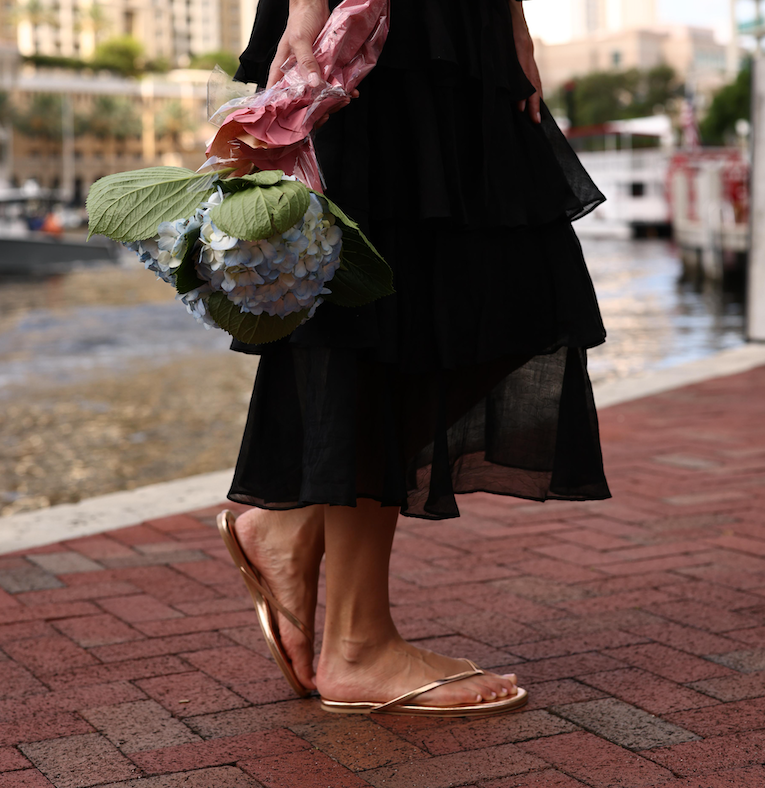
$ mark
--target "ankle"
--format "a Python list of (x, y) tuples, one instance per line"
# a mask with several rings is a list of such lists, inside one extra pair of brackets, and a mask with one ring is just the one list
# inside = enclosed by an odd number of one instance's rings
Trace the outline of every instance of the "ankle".
[(322, 643), (319, 665), (324, 668), (329, 668), (333, 672), (339, 671), (343, 672), (361, 670), (378, 663), (381, 658), (399, 650), (405, 644), (396, 631), (381, 628), (380, 631), (362, 636), (345, 634), (341, 635), (335, 635), (330, 631), (325, 630)]

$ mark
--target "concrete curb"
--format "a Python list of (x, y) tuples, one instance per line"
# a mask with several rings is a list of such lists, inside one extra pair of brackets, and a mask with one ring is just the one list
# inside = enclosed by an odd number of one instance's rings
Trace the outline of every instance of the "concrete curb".
[[(225, 501), (233, 470), (229, 469), (92, 498), (80, 502), (0, 518), (0, 554), (102, 532), (177, 513), (210, 507)], [(750, 344), (679, 366), (595, 387), (595, 399), (600, 409), (710, 379), (744, 372), (765, 364), (765, 345)]]
[(745, 372), (765, 364), (765, 344), (752, 343), (720, 352), (715, 355), (670, 368), (658, 370), (641, 375), (620, 380), (594, 387), (595, 400), (599, 409), (638, 399), (707, 380)]
[(84, 500), (74, 504), (64, 504), (45, 509), (13, 515), (0, 519), (0, 554), (107, 531), (139, 523), (146, 520), (208, 507), (225, 501), (234, 469), (229, 469), (151, 485), (133, 490), (113, 493)]

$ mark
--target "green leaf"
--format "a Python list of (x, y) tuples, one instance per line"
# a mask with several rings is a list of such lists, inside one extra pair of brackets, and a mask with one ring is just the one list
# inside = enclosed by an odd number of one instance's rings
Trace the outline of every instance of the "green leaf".
[(330, 212), (335, 216), (343, 231), (341, 258), (341, 266), (326, 286), (332, 291), (330, 295), (324, 296), (325, 300), (336, 305), (350, 307), (360, 306), (394, 293), (392, 271), (383, 258), (361, 230), (358, 224), (349, 217), (335, 204), (324, 195), (317, 195), (328, 204)]
[(222, 203), (211, 210), (210, 215), (213, 222), (225, 233), (233, 237), (251, 241), (260, 240), (285, 231), (296, 224), (309, 208), (310, 192), (303, 184), (295, 181), (280, 181), (272, 186), (255, 186), (229, 195)]
[(187, 236), (187, 247), (181, 265), (176, 269), (175, 282), (175, 286), (178, 293), (182, 295), (187, 293), (206, 283), (198, 275), (196, 271), (195, 264), (199, 257), (200, 248), (197, 244), (201, 230), (197, 229), (192, 233)]
[(272, 186), (280, 183), (284, 174), (282, 170), (267, 170), (239, 177), (220, 180), (216, 185), (221, 187), (224, 193), (232, 193), (256, 186)]
[(215, 292), (209, 297), (208, 308), (211, 316), (219, 326), (233, 337), (248, 344), (263, 344), (273, 342), (286, 336), (293, 332), (308, 315), (308, 310), (290, 314), (284, 318), (262, 314), (258, 316), (248, 313), (241, 313), (239, 307), (231, 302), (223, 292)]
[(195, 173), (188, 169), (176, 167), (153, 167), (127, 172), (113, 174), (100, 179), (92, 186), (87, 199), (87, 209), (89, 217), (89, 237), (95, 234), (102, 234), (116, 241), (129, 242), (155, 237), (159, 223), (190, 216), (209, 194), (211, 187), (210, 173)]

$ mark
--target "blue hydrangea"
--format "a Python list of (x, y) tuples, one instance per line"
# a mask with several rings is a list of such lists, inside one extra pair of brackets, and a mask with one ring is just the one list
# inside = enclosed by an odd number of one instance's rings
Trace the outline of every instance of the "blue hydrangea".
[(138, 254), (141, 261), (161, 279), (174, 285), (175, 273), (187, 251), (189, 235), (199, 229), (198, 251), (194, 251), (196, 272), (205, 285), (179, 297), (191, 314), (208, 328), (215, 325), (207, 309), (206, 302), (211, 292), (222, 292), (244, 312), (284, 317), (292, 313), (308, 310), (307, 320), (322, 302), (321, 296), (331, 292), (326, 286), (340, 266), (342, 231), (320, 197), (311, 193), (309, 207), (300, 222), (285, 232), (260, 241), (246, 241), (226, 235), (211, 219), (210, 210), (226, 198), (219, 187), (191, 218), (161, 223), (155, 238), (126, 245)]

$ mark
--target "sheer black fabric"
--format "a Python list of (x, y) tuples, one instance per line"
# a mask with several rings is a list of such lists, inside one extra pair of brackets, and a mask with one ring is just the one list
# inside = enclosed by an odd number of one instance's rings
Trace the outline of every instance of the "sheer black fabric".
[[(401, 507), (402, 514), (436, 519), (459, 516), (454, 494), (481, 490), (539, 500), (608, 498), (600, 451), (596, 416), (586, 366), (586, 351), (606, 338), (592, 286), (571, 222), (603, 200), (545, 108), (541, 127), (517, 109), (517, 102), (534, 92), (514, 54), (511, 17), (505, 0), (392, 0), (391, 31), (379, 64), (360, 87), (361, 96), (317, 133), (316, 143), (330, 196), (361, 224), (394, 270), (395, 295), (356, 310), (322, 304), (314, 317), (285, 340), (266, 346), (233, 345), (234, 349), (262, 355), (231, 496), (236, 501), (272, 508), (291, 508), (316, 503), (351, 505), (361, 496)], [(287, 18), (287, 0), (261, 0), (250, 45), (243, 55), (238, 78), (262, 83)]]

